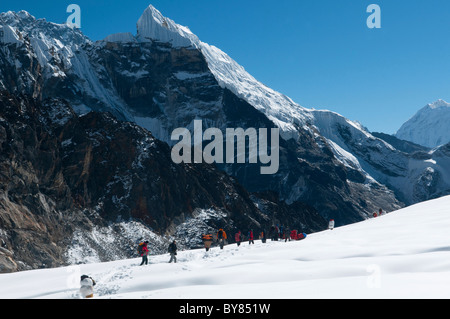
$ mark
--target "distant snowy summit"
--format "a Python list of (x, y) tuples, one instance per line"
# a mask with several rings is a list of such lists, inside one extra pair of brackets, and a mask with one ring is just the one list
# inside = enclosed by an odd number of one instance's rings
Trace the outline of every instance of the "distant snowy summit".
[(413, 117), (403, 124), (395, 135), (397, 138), (409, 141), (421, 145), (433, 148), (450, 142), (450, 104), (442, 100), (438, 100), (435, 102), (427, 105), (418, 111)]

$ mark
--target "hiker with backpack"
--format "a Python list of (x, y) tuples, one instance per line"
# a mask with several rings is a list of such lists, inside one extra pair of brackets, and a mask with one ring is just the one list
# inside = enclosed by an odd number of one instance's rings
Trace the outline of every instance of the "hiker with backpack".
[(273, 241), (278, 241), (279, 234), (279, 230), (278, 225), (272, 225), (271, 230), (271, 234), (270, 234), (272, 242)]
[(213, 236), (210, 234), (203, 234), (202, 236), (202, 240), (204, 244), (204, 246), (206, 250), (206, 251), (210, 251), (209, 250), (213, 241)]
[(145, 263), (147, 266), (148, 262), (148, 257), (147, 257), (149, 252), (148, 247), (148, 241), (143, 242), (139, 243), (138, 248), (138, 254), (142, 257), (142, 261), (140, 265), (141, 266)]
[(266, 243), (266, 235), (265, 230), (262, 230), (259, 236), (259, 240), (260, 238), (262, 243)]
[(168, 253), (169, 251), (171, 257), (169, 262), (170, 264), (173, 260), (175, 264), (177, 261), (176, 257), (177, 253), (177, 249), (176, 242), (175, 240), (169, 245), (168, 249)]
[(254, 244), (254, 241), (253, 230), (250, 230), (248, 233), (249, 244)]
[(238, 245), (239, 247), (242, 240), (242, 236), (241, 231), (238, 231), (235, 235), (235, 242), (237, 243), (237, 247)]
[(95, 282), (90, 276), (86, 275), (82, 275), (81, 277), (80, 284), (80, 293), (83, 298), (92, 298), (94, 293), (94, 287), (96, 283)]
[(221, 228), (220, 228), (216, 235), (216, 239), (217, 239), (219, 243), (220, 249), (223, 249), (225, 242), (225, 241), (227, 238), (226, 232)]
[(290, 235), (291, 232), (289, 227), (287, 225), (284, 229), (283, 238), (285, 239), (285, 243), (286, 242), (291, 240)]
[(329, 230), (333, 230), (335, 225), (334, 219), (330, 219), (328, 227)]

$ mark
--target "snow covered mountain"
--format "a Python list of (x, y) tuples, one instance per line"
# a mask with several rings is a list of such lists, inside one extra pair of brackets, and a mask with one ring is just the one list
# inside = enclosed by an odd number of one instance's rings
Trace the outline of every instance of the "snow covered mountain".
[(414, 116), (402, 125), (395, 135), (397, 137), (401, 139), (413, 142), (417, 144), (432, 148), (445, 144), (450, 142), (450, 104), (442, 100), (439, 100), (433, 103), (428, 104), (417, 112)]
[[(95, 43), (83, 36), (79, 30), (37, 19), (24, 12), (15, 13), (9, 12), (0, 15), (0, 24), (10, 28), (17, 36), (15, 42), (5, 38), (1, 56), (2, 87), (14, 94), (29, 94), (37, 98), (56, 97), (67, 100), (78, 114), (94, 111), (108, 111), (120, 119), (132, 121), (149, 130), (157, 138), (173, 145), (169, 135), (175, 128), (182, 127), (192, 129), (194, 119), (201, 119), (205, 128), (214, 127), (224, 130), (228, 127), (250, 128), (277, 127), (281, 129), (280, 170), (272, 176), (262, 176), (255, 165), (239, 164), (223, 165), (219, 167), (238, 179), (250, 192), (274, 191), (289, 204), (300, 200), (316, 208), (326, 218), (336, 218), (341, 223), (353, 222), (372, 214), (380, 206), (389, 211), (401, 206), (391, 191), (373, 179), (366, 179), (365, 174), (352, 167), (343, 165), (335, 156), (329, 144), (317, 130), (313, 113), (259, 82), (222, 51), (201, 41), (188, 29), (163, 16), (153, 6), (149, 6), (138, 21), (136, 37), (130, 34), (115, 34)], [(324, 203), (322, 197), (330, 198), (330, 202)]]
[[(170, 299), (171, 303), (167, 313), (176, 316), (180, 310), (175, 299), (180, 299), (179, 305), (194, 304), (196, 299), (221, 299), (226, 300), (245, 299), (395, 299), (449, 299), (450, 264), (448, 240), (450, 196), (421, 203), (372, 219), (308, 235), (305, 240), (286, 242), (282, 241), (262, 243), (258, 239), (253, 246), (245, 242), (238, 247), (234, 244), (226, 245), (222, 251), (216, 246), (206, 253), (204, 248), (178, 251), (178, 263), (169, 265), (169, 254), (150, 254), (148, 266), (139, 266), (140, 258), (133, 258), (104, 263), (94, 263), (0, 275), (0, 299), (79, 299), (79, 277), (85, 273), (96, 280), (94, 299)], [(269, 314), (277, 313), (278, 305), (275, 301), (271, 306)]]
[(408, 205), (445, 195), (450, 194), (450, 177), (448, 173), (450, 168), (449, 143), (433, 150), (425, 148), (411, 148), (407, 151), (409, 145), (402, 147), (406, 143), (401, 140), (393, 141), (394, 137), (390, 138), (391, 143), (397, 145), (397, 149), (380, 137), (373, 135), (359, 124), (351, 121), (334, 112), (326, 111), (312, 111), (315, 119), (315, 125), (331, 147), (336, 157), (345, 165), (364, 175), (369, 180), (373, 180), (387, 187), (395, 192), (398, 199)]
[[(268, 119), (281, 129), (281, 133), (283, 138), (287, 139), (298, 136), (296, 125), (301, 126), (305, 125), (311, 118), (304, 108), (294, 102), (286, 96), (271, 89), (258, 81), (252, 76), (239, 64), (218, 48), (203, 42), (186, 27), (177, 24), (170, 19), (163, 16), (157, 9), (150, 5), (144, 12), (138, 21), (137, 26), (137, 33), (136, 40), (142, 42), (146, 41), (151, 42), (158, 41), (164, 43), (170, 43), (172, 47), (192, 47), (198, 49), (202, 54), (207, 64), (209, 70), (214, 76), (220, 87), (228, 89), (235, 94), (266, 115)], [(202, 74), (191, 74), (187, 73), (178, 75), (186, 79), (202, 76)]]
[[(309, 109), (301, 106), (282, 94), (273, 90), (255, 79), (241, 66), (220, 49), (200, 41), (188, 28), (178, 25), (150, 5), (138, 21), (136, 41), (158, 41), (162, 43), (169, 43), (174, 47), (193, 47), (201, 52), (211, 73), (207, 72), (204, 67), (195, 72), (172, 73), (176, 78), (183, 81), (181, 87), (189, 87), (195, 84), (209, 85), (215, 80), (221, 88), (229, 90), (265, 116), (274, 125), (280, 128), (282, 139), (295, 144), (295, 158), (317, 165), (317, 160), (307, 157), (316, 152), (323, 159), (327, 157), (327, 153), (331, 151), (335, 160), (344, 166), (347, 175), (345, 183), (349, 189), (350, 197), (364, 198), (368, 202), (355, 209), (365, 214), (369, 212), (363, 207), (378, 205), (390, 210), (399, 204), (389, 193), (391, 189), (402, 203), (411, 204), (450, 192), (450, 181), (447, 177), (448, 158), (440, 152), (437, 160), (434, 153), (409, 154), (397, 149), (385, 141), (373, 135), (358, 123), (349, 120), (331, 111)], [(217, 127), (224, 127), (230, 124), (230, 115), (222, 103), (198, 102), (186, 93), (189, 103), (182, 102), (174, 105), (176, 110), (157, 120), (147, 114), (135, 116), (135, 121), (153, 132), (160, 132), (161, 127), (166, 127), (165, 133), (182, 123), (185, 127), (192, 127), (192, 119), (198, 117), (207, 118), (209, 122)], [(313, 205), (315, 199), (310, 200), (304, 189), (313, 189), (302, 177), (286, 184), (287, 179), (292, 179), (291, 173), (296, 165), (292, 162), (284, 163), (290, 172), (280, 172), (280, 177), (276, 183), (284, 186), (275, 188), (286, 201), (305, 200)], [(243, 184), (253, 190), (250, 180), (261, 184), (259, 179), (253, 175), (244, 174), (247, 178), (242, 178), (239, 172), (243, 168), (235, 169), (226, 167), (227, 172), (238, 177)], [(241, 106), (236, 115), (241, 118), (248, 117)], [(444, 123), (439, 131), (445, 136), (450, 136)], [(168, 142), (168, 134), (156, 134), (159, 138)], [(246, 120), (245, 127), (257, 125)], [(339, 217), (329, 211), (325, 216)], [(200, 92), (204, 96), (212, 96), (216, 94)], [(307, 155), (298, 149), (308, 148)], [(162, 105), (166, 109), (169, 104), (167, 100)], [(370, 190), (371, 195), (365, 194), (365, 190)], [(215, 79), (208, 78), (208, 74), (212, 74)], [(444, 102), (438, 102), (439, 110)], [(176, 118), (175, 123), (168, 123), (167, 119), (172, 122)], [(159, 93), (160, 98), (165, 93)], [(166, 86), (165, 91), (171, 90)], [(321, 211), (327, 211), (322, 207)]]

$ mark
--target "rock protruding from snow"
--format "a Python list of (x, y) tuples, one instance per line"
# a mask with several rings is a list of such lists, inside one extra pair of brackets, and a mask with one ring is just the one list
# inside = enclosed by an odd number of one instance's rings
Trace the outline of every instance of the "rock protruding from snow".
[(418, 111), (413, 117), (403, 124), (396, 134), (396, 137), (405, 140), (424, 146), (433, 148), (450, 142), (450, 104), (442, 100), (438, 100), (435, 102), (427, 105)]

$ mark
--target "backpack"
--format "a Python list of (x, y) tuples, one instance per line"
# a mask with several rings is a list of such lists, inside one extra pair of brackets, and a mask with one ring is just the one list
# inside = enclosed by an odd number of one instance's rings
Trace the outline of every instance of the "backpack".
[(138, 244), (137, 251), (139, 255), (141, 255), (143, 251), (142, 252), (143, 246), (143, 244), (145, 243), (141, 242)]
[(82, 275), (81, 277), (81, 281), (83, 281), (85, 279), (91, 279), (92, 281), (92, 285), (95, 286), (96, 284), (95, 280), (91, 277), (87, 275)]
[(212, 235), (208, 234), (204, 235), (206, 234), (202, 235), (202, 240), (205, 241), (212, 241)]
[(176, 244), (172, 243), (168, 246), (168, 252), (171, 253), (176, 253), (176, 249), (177, 250)]
[(299, 233), (297, 236), (297, 240), (301, 240), (305, 238), (306, 238), (307, 234), (306, 236), (306, 233)]
[(297, 230), (292, 230), (290, 234), (290, 238), (296, 240), (297, 238)]

